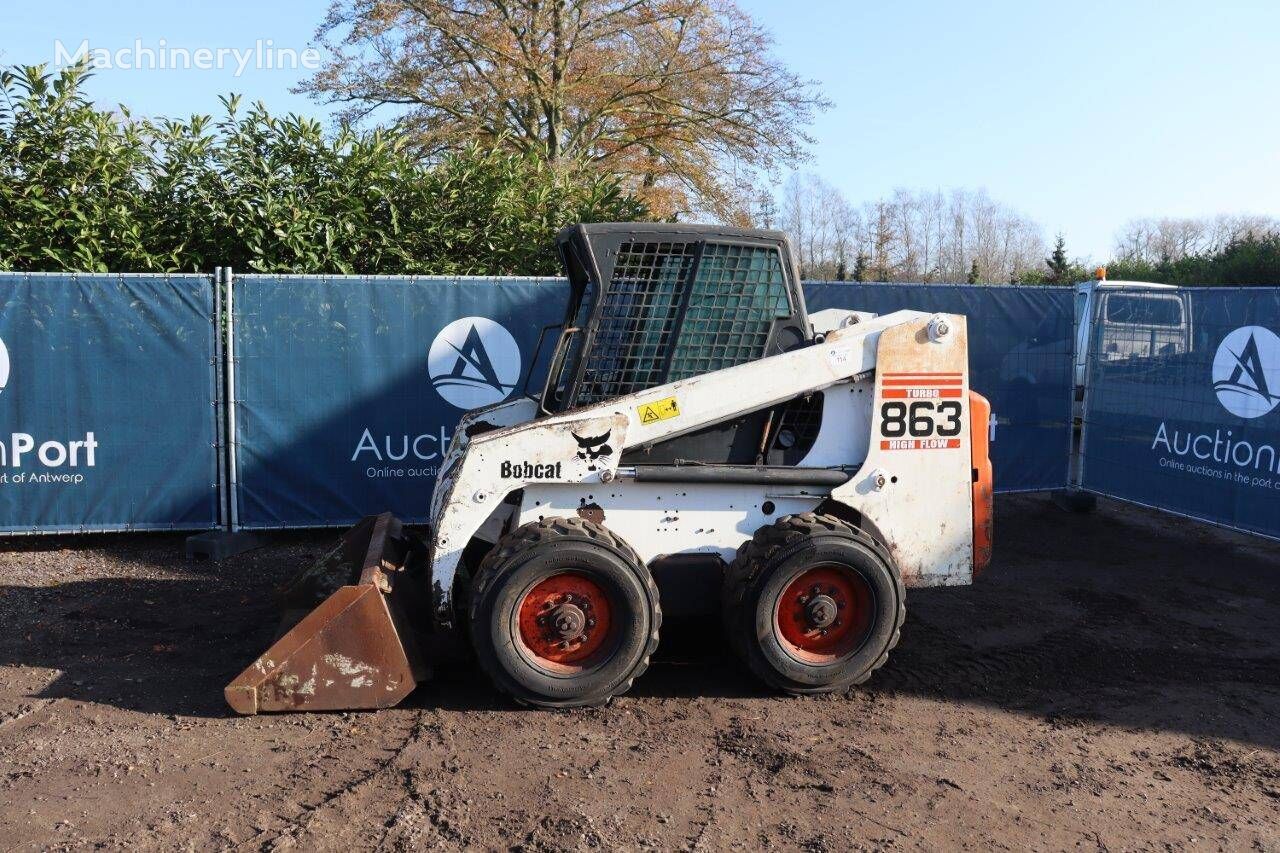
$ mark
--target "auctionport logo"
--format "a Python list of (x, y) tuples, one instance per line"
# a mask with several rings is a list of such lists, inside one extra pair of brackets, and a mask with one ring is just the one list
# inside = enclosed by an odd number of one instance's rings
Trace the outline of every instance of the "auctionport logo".
[(1250, 419), (1269, 414), (1280, 401), (1280, 357), (1280, 338), (1266, 327), (1249, 326), (1236, 329), (1226, 336), (1219, 345), (1212, 367), (1213, 387), (1220, 402), (1227, 411), (1239, 417)]
[[(501, 402), (516, 388), (521, 374), (521, 354), (515, 339), (503, 326), (485, 317), (472, 317), (457, 319), (443, 328), (433, 341), (428, 354), (428, 374), (434, 388), (444, 401), (459, 409), (467, 410)], [(416, 478), (434, 478), (439, 472), (439, 461), (451, 440), (450, 427), (440, 425), (418, 435), (375, 433), (373, 428), (366, 427), (361, 432), (350, 461), (365, 464), (365, 477), (372, 480)]]
[(517, 386), (521, 372), (521, 354), (516, 341), (503, 326), (485, 317), (465, 317), (452, 322), (439, 333), (433, 342), (428, 355), (428, 373), (435, 389), (446, 402), (460, 409), (467, 410), (502, 402)]
[[(92, 468), (96, 466), (96, 454), (99, 444), (93, 431), (85, 432), (83, 439), (69, 440), (41, 440), (27, 432), (15, 432), (0, 437), (0, 486), (58, 483), (80, 484), (86, 479), (82, 473), (53, 471), (31, 472), (19, 470), (37, 464), (44, 469), (81, 468)], [(4, 342), (0, 339), (0, 394), (10, 378), (10, 357)]]

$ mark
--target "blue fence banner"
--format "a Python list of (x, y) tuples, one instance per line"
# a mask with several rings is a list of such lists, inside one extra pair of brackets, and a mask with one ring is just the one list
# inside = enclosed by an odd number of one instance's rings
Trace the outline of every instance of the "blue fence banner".
[[(539, 349), (542, 329), (561, 321), (568, 287), (562, 278), (239, 276), (233, 281), (234, 310), (222, 319), (210, 275), (0, 274), (0, 533), (214, 528), (223, 523), (222, 490), (229, 491), (232, 523), (253, 529), (346, 525), (369, 513), (389, 509), (409, 521), (423, 522), (444, 450), (463, 411), (512, 397), (540, 383), (554, 335)], [(1087, 364), (1080, 485), (1090, 491), (1263, 535), (1280, 537), (1280, 289), (1116, 287), (1099, 288)], [(882, 314), (905, 308), (965, 314), (969, 321), (971, 385), (992, 401), (997, 423), (993, 454), (998, 492), (1060, 489), (1067, 481), (1073, 397), (1073, 290), (1047, 287), (810, 282), (804, 286), (810, 312), (845, 307)], [(220, 329), (230, 330), (234, 349), (225, 377), (233, 392), (230, 463), (221, 471)]]
[[(431, 493), (444, 450), (463, 411), (521, 394), (543, 327), (561, 322), (569, 288), (563, 279), (269, 276), (235, 275), (233, 285), (235, 456), (233, 491), (238, 524), (245, 528), (346, 525), (369, 513), (391, 510), (410, 523), (426, 521)], [(550, 350), (555, 339), (549, 334), (543, 350)]]
[(1280, 538), (1280, 288), (1106, 288), (1097, 299), (1088, 358), (1084, 410), (1082, 486), (1090, 491), (1255, 533)]
[[(568, 289), (564, 279), (270, 276), (235, 276), (233, 288), (235, 455), (233, 494), (237, 524), (246, 528), (346, 525), (371, 512), (389, 510), (412, 522), (425, 521), (434, 477), (457, 420), (465, 410), (517, 395), (532, 371), (535, 386), (543, 377), (532, 365), (542, 328), (561, 321)], [(843, 306), (882, 313), (904, 307), (969, 314), (974, 387), (992, 398), (1000, 418), (996, 446), (997, 486), (1005, 491), (1053, 488), (1065, 485), (1069, 436), (1072, 317), (1070, 290), (1041, 288), (816, 283), (805, 285), (811, 310)], [(549, 335), (541, 355), (544, 363), (555, 337)]]
[(0, 273), (0, 531), (16, 533), (164, 529), (208, 529), (219, 525), (217, 368), (214, 282), (209, 275), (44, 274)]
[(997, 423), (991, 448), (996, 492), (1049, 490), (1066, 486), (1071, 439), (1071, 416), (1074, 315), (1072, 289), (1060, 287), (828, 282), (811, 282), (804, 287), (809, 312), (835, 307), (883, 313), (906, 309), (967, 315), (969, 338), (971, 387), (990, 400)]

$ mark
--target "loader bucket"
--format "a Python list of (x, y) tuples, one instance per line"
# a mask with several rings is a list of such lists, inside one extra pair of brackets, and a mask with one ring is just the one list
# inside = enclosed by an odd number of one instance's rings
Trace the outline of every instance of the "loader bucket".
[(227, 703), (238, 713), (375, 709), (394, 706), (429, 676), (408, 614), (426, 612), (421, 574), (425, 567), (425, 546), (404, 531), (400, 522), (389, 513), (365, 518), (345, 535), (338, 546), (294, 579), (285, 592), (285, 611), (281, 637), (224, 689)]

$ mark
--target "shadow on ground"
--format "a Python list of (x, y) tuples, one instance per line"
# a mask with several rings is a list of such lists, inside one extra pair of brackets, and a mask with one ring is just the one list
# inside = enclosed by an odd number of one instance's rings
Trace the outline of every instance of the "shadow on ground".
[[(1280, 605), (1280, 546), (1112, 504), (1089, 516), (1065, 515), (1040, 496), (1002, 498), (998, 510), (998, 558), (988, 575), (970, 588), (910, 591), (902, 644), (863, 691), (908, 693), (940, 700), (983, 704), (1036, 715), (1089, 720), (1118, 726), (1178, 730), (1197, 736), (1236, 738), (1275, 748), (1280, 745), (1280, 644), (1274, 628)], [(0, 641), (0, 664), (60, 670), (39, 696), (94, 701), (141, 712), (216, 717), (227, 715), (220, 688), (271, 641), (277, 620), (273, 590), (290, 572), (322, 550), (332, 534), (290, 535), (270, 547), (219, 565), (173, 563), (176, 537), (78, 538), (73, 544), (154, 570), (40, 586), (0, 584), (0, 611), (6, 622)], [(713, 618), (669, 623), (653, 666), (632, 693), (641, 698), (760, 697), (769, 695), (731, 663)], [(477, 710), (508, 707), (466, 660), (447, 667), (408, 701), (411, 706)], [(57, 557), (58, 549), (34, 547), (21, 552), (32, 560)]]

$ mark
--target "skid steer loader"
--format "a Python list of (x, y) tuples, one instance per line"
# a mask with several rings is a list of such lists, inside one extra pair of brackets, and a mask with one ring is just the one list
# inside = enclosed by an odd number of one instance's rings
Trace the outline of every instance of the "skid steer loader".
[[(429, 675), (425, 652), (449, 637), (463, 637), (492, 683), (521, 703), (551, 708), (596, 704), (623, 692), (644, 672), (659, 640), (663, 603), (718, 609), (730, 646), (752, 673), (779, 690), (801, 694), (844, 689), (867, 679), (897, 643), (905, 612), (905, 587), (967, 584), (990, 560), (992, 536), (991, 468), (987, 453), (988, 403), (969, 389), (967, 323), (961, 316), (902, 311), (880, 316), (836, 309), (807, 314), (791, 249), (781, 232), (670, 224), (599, 224), (568, 227), (556, 239), (572, 293), (541, 390), (464, 414), (443, 461), (431, 501), (429, 530), (418, 538), (388, 514), (367, 518), (290, 588), (292, 617), (283, 636), (224, 690), (236, 712), (381, 708), (396, 704)], [(709, 569), (722, 576), (720, 596), (660, 593), (653, 576), (677, 577)]]

